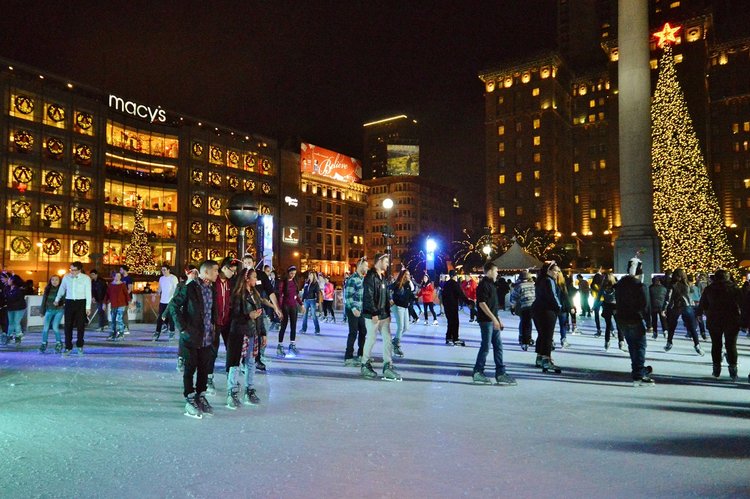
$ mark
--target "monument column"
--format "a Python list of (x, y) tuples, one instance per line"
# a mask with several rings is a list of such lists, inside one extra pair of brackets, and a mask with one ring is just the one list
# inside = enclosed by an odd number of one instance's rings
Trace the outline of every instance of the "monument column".
[(653, 187), (651, 173), (651, 120), (650, 116), (651, 92), (648, 9), (648, 0), (618, 0), (618, 47), (619, 51), (618, 68), (619, 145), (621, 212), (622, 227), (615, 243), (615, 272), (622, 273), (626, 271), (628, 262), (635, 254), (637, 250), (642, 249), (644, 281), (649, 284), (652, 272), (660, 272), (660, 247), (653, 224)]

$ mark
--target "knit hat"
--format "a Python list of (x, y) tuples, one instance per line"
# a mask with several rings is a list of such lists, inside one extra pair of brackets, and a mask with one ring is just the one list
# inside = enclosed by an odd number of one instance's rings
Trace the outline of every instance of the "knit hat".
[(297, 270), (296, 266), (292, 265), (293, 266), (288, 267), (287, 272), (297, 271), (295, 270)]

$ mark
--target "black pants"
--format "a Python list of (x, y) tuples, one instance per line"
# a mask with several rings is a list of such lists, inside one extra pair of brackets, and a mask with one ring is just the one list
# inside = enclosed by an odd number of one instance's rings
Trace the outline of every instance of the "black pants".
[[(183, 394), (186, 397), (194, 392), (200, 394), (205, 392), (207, 388), (208, 372), (211, 365), (214, 361), (216, 356), (214, 348), (212, 346), (197, 348), (191, 348), (180, 342), (185, 355), (185, 361), (183, 377)], [(197, 377), (195, 387), (193, 383), (193, 377), (197, 370)]]
[(652, 309), (651, 312), (651, 322), (654, 333), (658, 333), (658, 326), (657, 319), (661, 323), (661, 327), (663, 332), (669, 331), (668, 330), (666, 319), (666, 314), (663, 313), (662, 309)]
[(446, 341), (454, 342), (459, 340), (459, 324), (458, 307), (457, 305), (447, 306), (443, 303), (443, 309), (447, 320)]
[[(467, 303), (470, 313), (470, 320), (472, 321), (476, 320), (477, 316), (476, 305), (474, 301), (468, 301)], [(446, 318), (447, 316), (447, 310), (446, 312)]]
[(327, 318), (328, 314), (329, 312), (331, 316), (335, 321), (335, 319), (333, 307), (333, 301), (331, 300), (324, 300), (323, 303), (323, 316)]
[(589, 304), (589, 298), (590, 292), (580, 292), (581, 310), (581, 315), (582, 317), (586, 316), (591, 317), (591, 308)]
[(217, 324), (216, 331), (220, 334), (215, 334), (214, 337), (213, 344), (214, 358), (210, 365), (208, 375), (214, 375), (215, 362), (218, 355), (220, 344), (220, 339), (222, 339), (228, 353), (229, 349), (229, 344), (228, 346), (230, 327), (231, 329), (231, 324), (227, 324), (219, 326)]
[(423, 303), (424, 314), (425, 320), (426, 322), (428, 319), (428, 307), (431, 312), (433, 317), (433, 320), (436, 321), (436, 315), (434, 309), (434, 303), (430, 302), (428, 303)]
[(363, 354), (363, 349), (366, 336), (366, 330), (364, 317), (360, 314), (360, 317), (355, 317), (351, 311), (347, 310), (346, 312), (347, 322), (349, 329), (345, 354), (345, 360), (354, 357), (354, 344), (356, 340), (358, 346), (357, 355), (361, 358)]
[(519, 324), (519, 335), (521, 338), (521, 344), (530, 345), (532, 338), (532, 315), (531, 308), (520, 309), (519, 316), (520, 319)]
[(286, 327), (289, 322), (290, 325), (290, 341), (294, 342), (296, 339), (296, 330), (298, 310), (296, 306), (289, 307), (288, 305), (282, 308), (283, 318), (280, 325), (278, 341), (279, 344), (283, 343)]
[(718, 327), (713, 324), (708, 330), (711, 338), (712, 346), (711, 351), (712, 361), (715, 366), (720, 366), (722, 362), (722, 342), (726, 349), (727, 363), (731, 366), (736, 366), (738, 358), (737, 347), (737, 340), (739, 332), (739, 325)]
[(156, 332), (159, 333), (161, 332), (162, 326), (165, 322), (167, 324), (170, 332), (175, 332), (175, 327), (171, 317), (168, 313), (165, 319), (165, 311), (169, 305), (164, 303), (159, 303), (159, 310), (157, 318), (156, 328)]
[(77, 337), (76, 346), (83, 349), (84, 343), (84, 338), (86, 322), (86, 300), (66, 300), (64, 306), (64, 312), (65, 350), (72, 350), (73, 346), (72, 340), (73, 330), (74, 326), (77, 330)]
[(601, 305), (595, 305), (593, 309), (595, 322), (598, 335), (599, 334), (601, 333), (600, 315)]
[[(230, 330), (227, 343), (226, 344), (227, 351), (226, 356), (226, 372), (229, 372), (229, 367), (236, 367), (240, 365), (245, 334), (238, 328)], [(252, 351), (250, 351), (248, 356), (252, 357)]]
[[(615, 329), (613, 323), (613, 318), (615, 311), (615, 306), (607, 303), (602, 305), (602, 316), (605, 321), (605, 342), (609, 342), (610, 338), (613, 334)], [(622, 333), (618, 329), (617, 333), (618, 341), (624, 341), (624, 337)]]
[(554, 330), (558, 317), (557, 313), (551, 310), (532, 311), (533, 321), (538, 334), (537, 340), (535, 346), (535, 350), (538, 355), (549, 357), (551, 354), (551, 350)]
[(414, 310), (414, 306), (416, 302), (412, 302), (408, 307), (407, 306), (409, 315), (412, 320), (417, 321), (419, 320), (419, 314)]

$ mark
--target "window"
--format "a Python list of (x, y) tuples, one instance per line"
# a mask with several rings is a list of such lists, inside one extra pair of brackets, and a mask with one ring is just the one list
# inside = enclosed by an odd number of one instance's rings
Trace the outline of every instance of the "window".
[(534, 153), (533, 156), (533, 162), (536, 163), (540, 163), (541, 161), (541, 154), (539, 153)]
[(575, 204), (579, 204), (580, 198), (579, 200), (579, 195), (574, 195), (574, 202)]
[(516, 215), (518, 216), (522, 216), (523, 214), (523, 207), (521, 206), (517, 206), (516, 209)]
[(743, 123), (743, 131), (748, 132), (750, 132), (750, 121)]
[(504, 152), (505, 150), (505, 146), (504, 142), (499, 142), (498, 145), (498, 152)]
[(505, 184), (505, 175), (499, 175), (499, 184), (501, 185)]
[(540, 120), (541, 119), (537, 118), (533, 120), (533, 128), (535, 129), (539, 129), (540, 127)]
[(595, 99), (591, 99), (589, 103), (589, 107), (592, 108), (596, 106), (596, 101)]
[(534, 173), (534, 178), (535, 180), (539, 180), (540, 178), (540, 170), (535, 170)]
[[(499, 213), (499, 217), (503, 218), (504, 216), (505, 218), (505, 209), (504, 207), (500, 207), (498, 211)], [(750, 198), (747, 199), (750, 200)]]
[(316, 235), (316, 239), (317, 243), (322, 243), (322, 235), (321, 233), (317, 233)]
[(538, 146), (541, 144), (541, 140), (540, 136), (534, 136), (533, 140), (533, 144), (536, 146)]
[(591, 209), (590, 212), (590, 218), (592, 219), (596, 219), (597, 217), (597, 211), (595, 209)]
[(522, 130), (522, 124), (519, 122), (517, 122), (516, 125), (516, 132), (521, 132)]
[(540, 92), (540, 90), (537, 86), (537, 88), (532, 89), (532, 96), (538, 96)]
[(605, 104), (605, 98), (603, 97), (601, 97), (598, 102), (599, 105), (602, 106)]
[(504, 135), (505, 131), (505, 129), (504, 125), (500, 125), (499, 127), (498, 125), (498, 136), (500, 136)]
[(521, 182), (522, 180), (522, 172), (516, 172), (515, 177), (516, 182)]
[(537, 187), (535, 188), (534, 189), (534, 197), (538, 198), (539, 197), (541, 196), (541, 188)]
[(500, 227), (500, 231), (501, 233), (505, 233), (506, 231), (506, 226), (503, 224), (501, 224)]
[(605, 113), (603, 112), (599, 112), (598, 114), (598, 118), (601, 122), (602, 121), (605, 119)]
[(602, 169), (606, 169), (606, 161), (605, 159), (601, 159), (599, 162), (599, 168)]
[(107, 143), (112, 146), (140, 153), (169, 158), (178, 158), (179, 140), (177, 136), (166, 135), (151, 132), (147, 130), (140, 130), (114, 122), (110, 120), (107, 124), (107, 129), (106, 133)]
[(574, 163), (573, 168), (574, 173), (575, 173), (579, 172), (580, 168), (580, 166), (578, 162)]
[(499, 96), (498, 99), (498, 105), (502, 105), (504, 102), (504, 98), (503, 96)]
[(316, 227), (321, 228), (322, 226), (322, 218), (320, 217), (316, 217)]

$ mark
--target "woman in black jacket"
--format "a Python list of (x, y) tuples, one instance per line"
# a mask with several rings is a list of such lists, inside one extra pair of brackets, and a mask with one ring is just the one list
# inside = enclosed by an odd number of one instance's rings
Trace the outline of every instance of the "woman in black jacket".
[(3, 344), (7, 344), (13, 338), (16, 344), (20, 344), (24, 334), (22, 330), (21, 323), (26, 311), (26, 294), (23, 280), (17, 275), (12, 275), (9, 280), (10, 285), (6, 292), (6, 302), (8, 317), (8, 329), (7, 335), (3, 340)]
[(684, 325), (694, 342), (694, 350), (701, 356), (705, 355), (700, 346), (694, 309), (690, 304), (689, 287), (686, 274), (684, 269), (677, 268), (672, 275), (672, 284), (667, 307), (668, 336), (667, 343), (664, 350), (667, 351), (671, 350), (673, 343), (673, 339), (679, 317), (681, 317)]
[(410, 284), (410, 273), (408, 269), (402, 269), (396, 280), (391, 286), (391, 304), (395, 306), (395, 313), (397, 329), (396, 333), (392, 342), (394, 356), (403, 357), (403, 352), (400, 347), (400, 341), (408, 326), (408, 309), (414, 297)]
[(255, 366), (253, 351), (255, 340), (262, 332), (264, 326), (262, 318), (263, 314), (261, 296), (255, 288), (257, 281), (257, 275), (255, 270), (251, 268), (243, 270), (238, 279), (232, 292), (230, 314), (231, 323), (230, 328), (226, 362), (229, 369), (227, 377), (227, 397), (226, 404), (229, 409), (235, 409), (242, 405), (239, 398), (240, 386), (239, 379), (240, 365), (243, 349), (243, 344), (247, 341), (247, 353), (245, 363), (245, 383), (244, 404), (255, 405), (260, 402), (253, 385)]
[(561, 369), (552, 362), (551, 353), (554, 329), (561, 309), (561, 304), (559, 300), (559, 291), (556, 282), (556, 277), (560, 270), (555, 261), (545, 263), (539, 272), (535, 288), (535, 300), (532, 306), (532, 318), (538, 333), (536, 345), (537, 358), (536, 363), (537, 367), (541, 367), (544, 373), (553, 372), (557, 374), (561, 373)]

